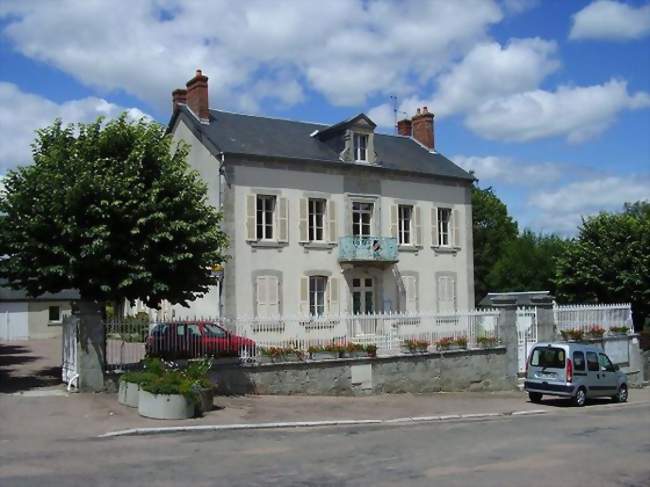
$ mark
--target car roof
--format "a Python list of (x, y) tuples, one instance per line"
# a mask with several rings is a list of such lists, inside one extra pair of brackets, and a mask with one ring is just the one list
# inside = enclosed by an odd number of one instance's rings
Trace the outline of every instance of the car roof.
[(602, 349), (593, 345), (575, 342), (539, 342), (534, 345), (536, 347), (556, 347), (567, 348), (571, 350), (592, 351), (598, 353), (606, 353)]

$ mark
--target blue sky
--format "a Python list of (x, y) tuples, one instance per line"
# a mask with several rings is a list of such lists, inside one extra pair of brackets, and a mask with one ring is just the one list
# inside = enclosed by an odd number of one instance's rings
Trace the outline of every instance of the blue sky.
[(184, 84), (199, 67), (210, 77), (211, 107), (332, 124), (359, 112), (366, 112), (386, 133), (392, 130), (393, 118), (390, 96), (397, 95), (400, 113), (413, 114), (418, 106), (427, 105), (436, 115), (436, 148), (463, 167), (474, 170), (482, 186), (492, 185), (522, 227), (571, 235), (582, 216), (620, 208), (624, 202), (650, 198), (650, 2), (531, 0), (402, 1), (332, 0), (325, 8), (309, 0), (180, 2), (175, 0), (42, 2), (0, 0), (0, 173), (30, 161), (29, 145), (35, 129), (59, 117), (69, 122), (115, 116), (126, 109), (135, 117), (146, 114), (164, 123), (168, 120), (171, 90)]

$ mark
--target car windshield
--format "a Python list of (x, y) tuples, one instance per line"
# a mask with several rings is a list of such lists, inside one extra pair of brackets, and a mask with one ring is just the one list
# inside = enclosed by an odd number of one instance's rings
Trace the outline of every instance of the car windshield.
[(207, 336), (211, 337), (215, 337), (222, 338), (226, 336), (226, 332), (222, 329), (216, 325), (212, 324), (205, 324), (205, 328)]
[(530, 365), (539, 367), (556, 368), (564, 368), (565, 364), (565, 352), (562, 348), (544, 347), (539, 347), (534, 349), (533, 353), (531, 354)]
[(167, 325), (165, 324), (157, 324), (152, 328), (151, 332), (150, 332), (152, 336), (161, 336), (165, 334), (167, 330)]

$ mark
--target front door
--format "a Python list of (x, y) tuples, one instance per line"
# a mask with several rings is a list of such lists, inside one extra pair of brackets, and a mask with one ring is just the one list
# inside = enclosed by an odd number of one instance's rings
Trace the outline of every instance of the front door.
[(377, 324), (376, 319), (372, 316), (363, 316), (368, 314), (372, 315), (375, 311), (375, 292), (374, 285), (375, 283), (372, 277), (357, 277), (352, 279), (352, 311), (355, 316), (353, 320), (354, 326), (354, 335), (375, 335), (377, 332)]

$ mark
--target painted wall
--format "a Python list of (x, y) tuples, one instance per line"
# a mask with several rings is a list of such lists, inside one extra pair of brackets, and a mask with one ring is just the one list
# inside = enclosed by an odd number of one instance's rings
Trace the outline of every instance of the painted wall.
[[(62, 321), (64, 317), (71, 315), (72, 311), (71, 303), (68, 301), (34, 301), (28, 303), (29, 319), (29, 333), (30, 339), (34, 339), (51, 338), (61, 336), (62, 332)], [(59, 307), (61, 320), (54, 322), (49, 320), (49, 306), (55, 306)]]
[(0, 302), (0, 340), (6, 341), (21, 340), (25, 340), (29, 338), (28, 314), (28, 307), (26, 302)]

